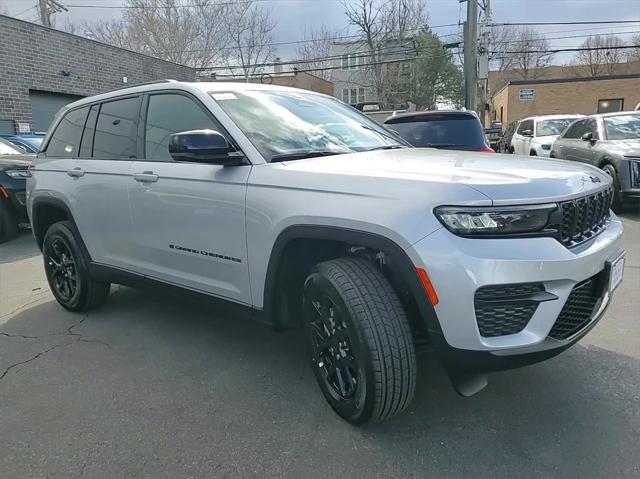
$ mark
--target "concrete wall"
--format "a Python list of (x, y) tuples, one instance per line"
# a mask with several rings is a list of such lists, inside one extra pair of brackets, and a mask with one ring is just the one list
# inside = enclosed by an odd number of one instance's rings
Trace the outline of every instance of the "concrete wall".
[[(500, 112), (500, 107), (503, 107), (503, 125), (528, 116), (537, 115), (571, 113), (594, 114), (597, 110), (599, 100), (624, 98), (624, 110), (632, 110), (640, 101), (640, 74), (629, 78), (622, 78), (608, 79), (601, 77), (594, 79), (581, 79), (577, 81), (557, 80), (545, 82), (538, 82), (510, 84), (505, 87), (494, 96), (491, 102), (490, 118), (499, 118)], [(534, 100), (519, 100), (519, 89), (535, 89), (535, 95)]]
[(88, 96), (126, 86), (123, 82), (123, 77), (127, 77), (129, 85), (167, 78), (186, 81), (195, 81), (196, 77), (194, 69), (59, 31), (0, 15), (0, 120), (12, 120), (29, 124), (33, 127), (29, 91), (34, 90), (83, 96)]

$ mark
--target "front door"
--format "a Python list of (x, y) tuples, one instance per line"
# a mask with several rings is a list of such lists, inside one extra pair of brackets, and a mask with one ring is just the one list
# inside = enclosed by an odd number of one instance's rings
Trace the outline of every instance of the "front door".
[[(521, 155), (529, 155), (530, 143), (533, 132), (533, 120), (523, 120), (519, 125), (513, 138), (514, 153)], [(525, 132), (531, 134), (525, 135)]]
[(195, 98), (185, 93), (165, 92), (148, 95), (143, 108), (145, 120), (141, 133), (144, 138), (144, 158), (133, 162), (131, 180), (129, 184), (129, 198), (132, 215), (133, 235), (131, 268), (140, 273), (163, 281), (243, 303), (250, 304), (250, 298), (245, 231), (245, 195), (251, 166), (227, 166), (173, 161), (168, 149), (170, 136), (177, 132), (206, 129), (216, 130), (228, 136), (208, 110)]

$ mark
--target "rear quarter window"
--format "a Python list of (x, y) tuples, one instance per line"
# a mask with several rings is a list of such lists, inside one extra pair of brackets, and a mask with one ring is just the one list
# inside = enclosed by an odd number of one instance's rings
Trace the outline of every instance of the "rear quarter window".
[(68, 111), (58, 124), (50, 139), (46, 149), (46, 155), (49, 157), (77, 157), (82, 133), (86, 119), (89, 107), (85, 107)]

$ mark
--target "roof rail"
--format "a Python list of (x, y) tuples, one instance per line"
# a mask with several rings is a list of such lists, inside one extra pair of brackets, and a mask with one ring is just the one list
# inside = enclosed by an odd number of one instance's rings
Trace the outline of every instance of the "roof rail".
[(101, 93), (109, 93), (120, 90), (130, 88), (147, 85), (149, 85), (167, 83), (178, 83), (178, 80), (172, 79), (159, 79), (161, 80), (156, 80), (129, 85), (124, 86), (103, 92)]

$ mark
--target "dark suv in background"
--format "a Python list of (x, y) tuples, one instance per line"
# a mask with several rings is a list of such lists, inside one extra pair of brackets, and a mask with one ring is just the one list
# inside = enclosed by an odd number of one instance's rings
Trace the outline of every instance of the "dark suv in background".
[(387, 119), (383, 124), (388, 128), (394, 131), (414, 147), (426, 147), (446, 149), (472, 151), (493, 152), (489, 145), (483, 128), (475, 112), (467, 111), (425, 111), (400, 114)]
[(5, 242), (17, 235), (19, 223), (28, 223), (25, 194), (26, 179), (30, 174), (28, 168), (34, 155), (23, 154), (17, 147), (5, 140), (0, 139), (0, 244)]

